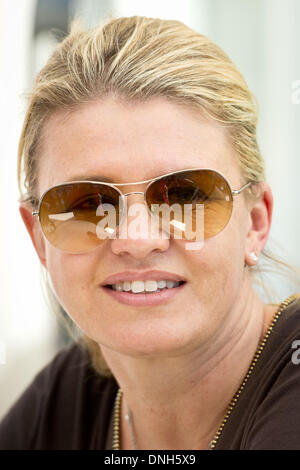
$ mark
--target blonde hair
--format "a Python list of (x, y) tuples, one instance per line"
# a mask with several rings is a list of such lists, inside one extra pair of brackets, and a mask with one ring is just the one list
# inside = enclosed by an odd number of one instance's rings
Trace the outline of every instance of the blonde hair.
[[(190, 106), (226, 126), (243, 175), (248, 180), (257, 182), (265, 180), (264, 165), (255, 135), (258, 116), (256, 99), (249, 89), (243, 77), (225, 53), (209, 39), (179, 22), (134, 16), (127, 18), (111, 18), (95, 27), (85, 31), (78, 18), (73, 21), (69, 35), (57, 45), (49, 60), (37, 76), (29, 98), (27, 111), (19, 142), (18, 159), (18, 177), (21, 200), (37, 201), (37, 182), (39, 155), (41, 150), (43, 125), (51, 113), (60, 109), (71, 110), (79, 105), (111, 93), (117, 96), (130, 100), (146, 100), (152, 97), (164, 97), (176, 103)], [(97, 343), (83, 335), (84, 340), (88, 347), (93, 364), (97, 371), (106, 375), (110, 374)], [(48, 292), (56, 304), (57, 302), (48, 286)]]

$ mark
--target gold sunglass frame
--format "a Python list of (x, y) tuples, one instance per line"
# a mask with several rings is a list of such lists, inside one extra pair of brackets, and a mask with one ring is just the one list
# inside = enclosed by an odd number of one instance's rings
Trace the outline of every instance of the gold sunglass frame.
[[(104, 185), (111, 187), (116, 190), (119, 194), (121, 198), (121, 204), (122, 208), (121, 217), (123, 217), (124, 210), (126, 205), (125, 202), (125, 197), (132, 194), (138, 194), (143, 195), (147, 208), (151, 216), (152, 213), (148, 206), (146, 198), (146, 194), (150, 187), (154, 182), (158, 181), (167, 177), (187, 172), (202, 171), (208, 171), (216, 173), (219, 176), (224, 179), (230, 190), (232, 198), (233, 199), (240, 194), (247, 188), (251, 186), (254, 182), (250, 181), (244, 185), (240, 189), (234, 190), (232, 189), (230, 184), (224, 175), (216, 170), (207, 168), (190, 168), (164, 174), (147, 180), (137, 182), (123, 183), (112, 183), (90, 180), (76, 180), (65, 182), (58, 184), (52, 186), (45, 191), (44, 191), (39, 200), (30, 200), (33, 204), (38, 202), (38, 209), (32, 212), (32, 216), (39, 216), (40, 212), (40, 208), (44, 197), (48, 192), (55, 188), (60, 187), (65, 185), (83, 183), (99, 184)], [(144, 191), (138, 191), (130, 192), (123, 194), (118, 188), (118, 186), (125, 186), (147, 184), (145, 183), (149, 183)]]

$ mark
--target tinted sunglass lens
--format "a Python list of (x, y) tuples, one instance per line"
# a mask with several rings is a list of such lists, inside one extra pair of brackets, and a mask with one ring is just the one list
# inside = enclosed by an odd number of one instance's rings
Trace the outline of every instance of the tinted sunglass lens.
[(44, 195), (40, 208), (40, 220), (43, 231), (48, 240), (56, 247), (65, 251), (77, 253), (91, 250), (103, 242), (105, 234), (109, 235), (113, 233), (119, 223), (119, 192), (112, 187), (101, 184), (93, 183), (71, 183), (58, 186), (51, 189)]
[[(160, 225), (161, 228), (168, 231), (173, 236), (190, 240), (197, 239), (206, 239), (216, 235), (224, 229), (230, 219), (232, 208), (232, 195), (231, 190), (226, 180), (218, 173), (212, 170), (202, 169), (193, 171), (181, 172), (167, 176), (152, 183), (149, 187), (146, 196), (147, 203), (151, 211), (159, 215)], [(163, 212), (165, 206), (173, 206), (175, 210)]]

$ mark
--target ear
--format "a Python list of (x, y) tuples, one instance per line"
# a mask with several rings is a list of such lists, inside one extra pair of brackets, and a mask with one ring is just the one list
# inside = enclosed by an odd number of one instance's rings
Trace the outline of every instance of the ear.
[(35, 249), (42, 265), (47, 269), (46, 261), (46, 257), (45, 240), (37, 217), (32, 215), (32, 205), (28, 202), (22, 202), (19, 206), (19, 211), (29, 234)]
[[(255, 265), (259, 256), (265, 245), (268, 239), (271, 226), (273, 207), (273, 197), (271, 187), (266, 183), (261, 183), (261, 195), (258, 199), (251, 202), (249, 217), (249, 230), (246, 238), (245, 253), (245, 263), (249, 265)], [(251, 256), (254, 252), (257, 258)]]

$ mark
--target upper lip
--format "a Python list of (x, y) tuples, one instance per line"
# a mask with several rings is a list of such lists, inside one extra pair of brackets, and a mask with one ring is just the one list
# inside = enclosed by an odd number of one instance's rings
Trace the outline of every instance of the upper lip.
[(108, 277), (100, 284), (102, 286), (115, 284), (119, 283), (123, 281), (146, 280), (157, 280), (155, 281), (164, 280), (171, 280), (175, 282), (182, 281), (187, 281), (183, 276), (173, 273), (164, 271), (154, 270), (148, 271), (126, 271), (115, 274)]

